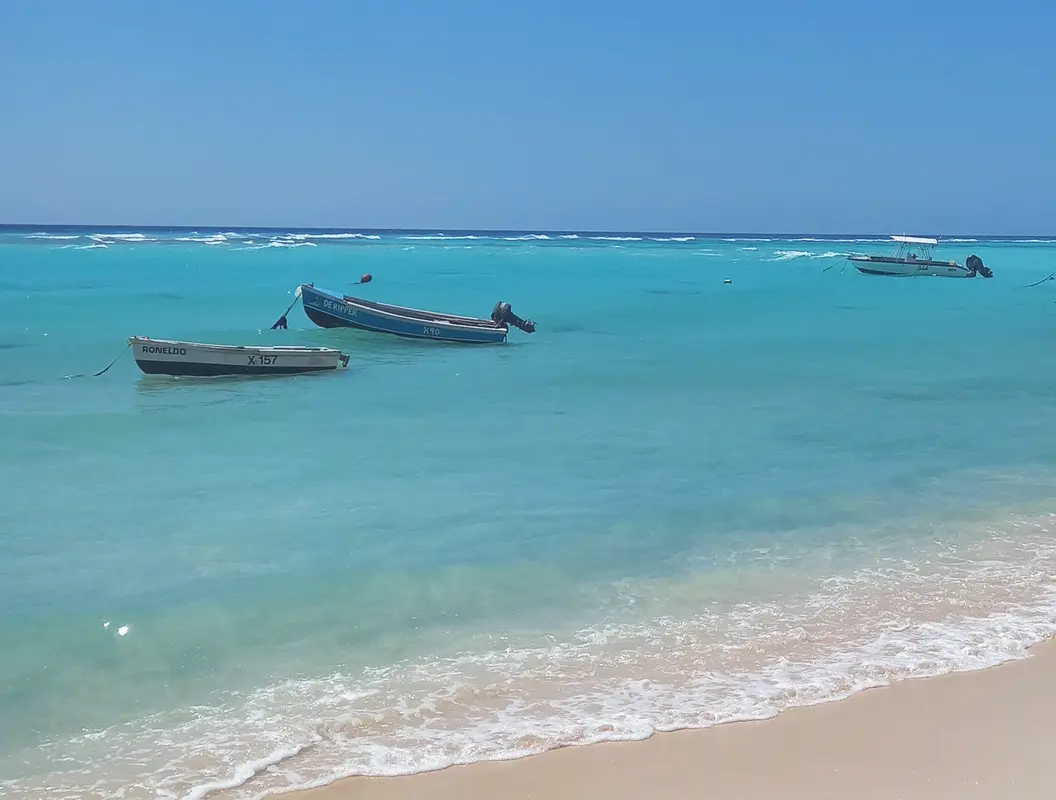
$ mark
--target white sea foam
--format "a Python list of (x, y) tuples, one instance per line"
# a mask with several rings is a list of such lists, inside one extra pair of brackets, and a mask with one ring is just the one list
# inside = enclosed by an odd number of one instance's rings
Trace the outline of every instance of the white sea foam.
[(787, 261), (802, 258), (816, 259), (821, 258), (832, 258), (843, 257), (845, 254), (833, 251), (826, 251), (822, 253), (816, 253), (808, 251), (788, 250), (777, 250), (774, 257), (768, 260), (773, 261)]
[(222, 234), (213, 234), (206, 236), (175, 237), (173, 241), (199, 243), (211, 245), (221, 245), (229, 243), (226, 235)]
[(301, 744), (279, 749), (257, 760), (248, 762), (235, 770), (230, 777), (197, 786), (187, 794), (185, 800), (202, 800), (211, 794), (226, 790), (237, 789), (263, 771), (297, 755), (308, 746), (316, 741), (321, 741), (321, 737), (315, 735), (312, 740)]
[(245, 247), (235, 248), (237, 250), (285, 249), (303, 247), (315, 247), (319, 246), (315, 242), (305, 241), (295, 241), (283, 239), (276, 239), (265, 243), (255, 244), (247, 243)]
[(155, 240), (141, 233), (99, 233), (92, 234), (88, 237), (94, 241), (105, 243), (121, 242), (128, 243), (137, 243), (142, 242), (153, 241)]
[(322, 240), (344, 240), (349, 239), (380, 240), (382, 236), (374, 234), (350, 233), (322, 233), (318, 234), (290, 234), (286, 238), (300, 241), (317, 239)]
[(448, 235), (440, 233), (441, 234), (413, 235), (406, 235), (398, 237), (403, 240), (416, 241), (445, 240), (477, 240), (485, 237), (474, 235)]
[[(25, 234), (25, 238), (38, 240), (69, 241), (86, 238), (98, 243), (113, 244), (163, 243), (169, 241), (188, 243), (217, 244), (261, 237), (273, 241), (333, 241), (352, 240), (383, 241), (391, 238), (414, 241), (470, 240), (490, 240), (521, 241), (558, 239), (568, 241), (583, 239), (605, 242), (622, 242), (651, 241), (663, 243), (686, 243), (702, 240), (700, 236), (653, 236), (645, 237), (626, 234), (603, 235), (530, 233), (507, 236), (496, 234), (451, 234), (447, 233), (393, 234), (386, 236), (374, 233), (351, 232), (317, 233), (274, 233), (267, 235), (231, 231), (205, 234), (196, 231), (189, 233), (156, 235), (140, 232), (111, 233), (103, 232), (76, 234), (39, 231)], [(803, 243), (848, 243), (884, 245), (890, 241), (885, 237), (852, 237), (830, 238), (803, 236), (785, 240), (764, 236), (720, 237), (716, 241), (753, 244), (784, 241)], [(1056, 239), (994, 239), (985, 241), (992, 244), (1054, 244)], [(969, 237), (942, 239), (944, 244), (973, 244), (984, 240)]]
[(663, 592), (690, 599), (695, 613), (602, 624), (547, 646), (496, 647), (446, 659), (399, 663), (347, 675), (281, 682), (244, 696), (232, 694), (178, 714), (163, 714), (43, 746), (52, 763), (68, 765), (42, 778), (0, 783), (12, 800), (40, 796), (74, 799), (95, 792), (131, 800), (142, 797), (260, 797), (353, 775), (400, 775), (476, 761), (515, 758), (567, 745), (644, 738), (657, 731), (707, 727), (727, 721), (768, 718), (787, 708), (843, 698), (861, 690), (902, 679), (982, 668), (1025, 656), (1028, 646), (1056, 634), (1056, 543), (1051, 534), (1052, 517), (1020, 522), (966, 546), (937, 540), (933, 551), (910, 558), (892, 555), (848, 574), (816, 579), (800, 590), (715, 607), (715, 589), (706, 576), (675, 585), (651, 583), (623, 587), (628, 609)]
[(770, 260), (775, 261), (784, 261), (807, 257), (808, 258), (812, 255), (809, 251), (803, 251), (779, 250), (775, 252), (775, 257)]

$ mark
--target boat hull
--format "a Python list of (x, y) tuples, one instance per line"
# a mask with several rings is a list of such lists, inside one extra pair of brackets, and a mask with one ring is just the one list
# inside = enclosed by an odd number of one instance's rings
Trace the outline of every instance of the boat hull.
[(501, 344), (507, 340), (508, 327), (488, 320), (419, 310), (371, 302), (327, 292), (310, 285), (301, 285), (302, 303), (305, 313), (312, 322), (322, 328), (350, 328), (414, 339), (465, 344)]
[(975, 277), (974, 273), (963, 266), (951, 261), (920, 260), (870, 256), (850, 256), (849, 259), (860, 273), (872, 275), (900, 277), (914, 277), (927, 276), (961, 278)]
[(348, 358), (339, 351), (331, 348), (244, 346), (215, 345), (138, 337), (133, 337), (130, 342), (137, 365), (144, 374), (189, 377), (287, 375), (336, 370), (347, 366)]

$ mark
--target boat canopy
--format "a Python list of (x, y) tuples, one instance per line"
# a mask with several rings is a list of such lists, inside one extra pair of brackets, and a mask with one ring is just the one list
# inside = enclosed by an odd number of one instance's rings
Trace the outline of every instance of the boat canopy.
[(937, 245), (939, 240), (931, 238), (904, 236), (894, 235), (890, 237), (894, 241), (906, 244)]

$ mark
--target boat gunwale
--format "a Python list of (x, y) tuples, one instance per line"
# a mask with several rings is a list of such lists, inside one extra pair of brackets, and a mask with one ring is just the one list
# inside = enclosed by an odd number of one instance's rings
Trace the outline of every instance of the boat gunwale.
[(955, 261), (940, 261), (932, 259), (911, 259), (904, 257), (877, 255), (852, 254), (847, 257), (849, 261), (861, 263), (884, 263), (910, 265), (919, 265), (945, 267), (956, 267), (968, 272), (965, 266)]
[[(368, 301), (337, 294), (311, 285), (302, 285), (302, 302), (305, 290), (310, 290), (331, 300), (349, 306), (356, 307), (391, 318), (445, 326), (451, 329), (472, 331), (487, 330), (508, 333), (508, 327), (483, 318), (467, 317)], [(326, 314), (325, 309), (316, 309)], [(343, 319), (339, 315), (335, 318)], [(386, 310), (390, 308), (394, 311)]]
[[(403, 332), (375, 326), (362, 322), (350, 323), (347, 318), (313, 306), (306, 308), (306, 312), (311, 320), (311, 312), (343, 322), (339, 327), (416, 341), (449, 344), (487, 346), (506, 343), (508, 333), (496, 328), (502, 335), (486, 338), (458, 338), (451, 335), (427, 336)], [(457, 330), (467, 330), (480, 331), (481, 329), (460, 328)], [(452, 326), (448, 326), (447, 330), (456, 330)], [(320, 324), (313, 319), (316, 325)]]
[(272, 353), (327, 355), (334, 354), (343, 355), (341, 350), (336, 348), (290, 345), (228, 345), (164, 339), (140, 336), (132, 336), (129, 341), (130, 345), (137, 342), (149, 342), (153, 344), (173, 345), (225, 352), (251, 350)]

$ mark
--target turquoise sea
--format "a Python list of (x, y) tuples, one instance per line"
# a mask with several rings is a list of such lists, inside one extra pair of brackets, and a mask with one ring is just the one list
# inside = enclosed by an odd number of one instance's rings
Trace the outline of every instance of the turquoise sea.
[[(338, 231), (0, 228), (0, 794), (13, 798), (255, 798), (352, 775), (393, 775), (772, 714), (899, 679), (982, 667), (1024, 656), (1027, 646), (1056, 633), (1056, 440), (1056, 281), (1025, 288), (1056, 270), (1056, 240), (949, 239), (936, 253), (959, 261), (976, 252), (995, 273), (993, 280), (896, 279), (861, 276), (843, 258), (849, 252), (888, 252), (884, 237)], [(498, 299), (539, 325), (533, 336), (515, 330), (501, 347), (458, 347), (316, 328), (294, 307), (288, 331), (269, 331), (302, 281), (394, 303), (486, 317)], [(336, 345), (352, 356), (348, 372), (294, 378), (181, 380), (142, 376), (127, 351), (107, 373), (93, 378), (136, 334), (210, 342)]]

